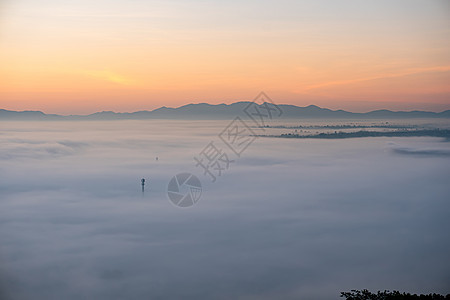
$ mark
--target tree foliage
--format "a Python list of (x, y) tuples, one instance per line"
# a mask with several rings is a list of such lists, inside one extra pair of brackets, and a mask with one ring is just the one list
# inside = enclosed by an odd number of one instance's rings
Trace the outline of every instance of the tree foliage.
[(421, 294), (420, 295), (407, 293), (401, 293), (398, 291), (393, 291), (391, 292), (386, 290), (382, 292), (378, 291), (377, 293), (372, 293), (366, 289), (360, 290), (362, 291), (356, 290), (351, 290), (351, 292), (341, 292), (341, 297), (345, 297), (346, 300), (425, 300), (450, 299), (450, 293), (445, 296), (438, 294), (432, 293), (434, 294), (429, 294), (425, 295)]

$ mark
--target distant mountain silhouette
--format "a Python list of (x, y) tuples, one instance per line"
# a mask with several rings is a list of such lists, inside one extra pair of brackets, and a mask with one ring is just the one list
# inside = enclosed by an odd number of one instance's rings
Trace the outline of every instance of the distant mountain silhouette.
[[(194, 104), (190, 104), (175, 108), (162, 107), (151, 111), (146, 110), (129, 113), (117, 113), (110, 111), (104, 111), (86, 115), (66, 115), (46, 114), (40, 111), (13, 111), (0, 109), (0, 120), (125, 120), (160, 119), (231, 119), (237, 116), (245, 118), (244, 108), (251, 102), (238, 102), (231, 104), (220, 104), (216, 105), (204, 103)], [(423, 111), (401, 111), (377, 110), (365, 113), (355, 113), (342, 110), (332, 110), (312, 105), (305, 107), (283, 104), (278, 106), (282, 111), (281, 119), (307, 119), (316, 118), (339, 119), (387, 119), (422, 118), (450, 118), (450, 109), (439, 113)]]

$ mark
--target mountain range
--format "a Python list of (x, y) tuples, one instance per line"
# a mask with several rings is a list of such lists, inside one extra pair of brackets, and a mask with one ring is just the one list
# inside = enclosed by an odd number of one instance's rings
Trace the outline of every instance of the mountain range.
[[(156, 119), (179, 119), (196, 120), (219, 119), (232, 119), (239, 115), (242, 118), (246, 118), (244, 110), (251, 102), (242, 101), (231, 104), (216, 104), (218, 105), (203, 103), (185, 105), (177, 108), (161, 107), (152, 111), (146, 110), (129, 113), (118, 113), (110, 111), (104, 111), (86, 115), (68, 115), (46, 114), (40, 111), (15, 111), (0, 109), (0, 120), (133, 120)], [(283, 104), (278, 106), (282, 113), (278, 118), (283, 119), (308, 119), (315, 118), (338, 119), (394, 119), (417, 118), (450, 118), (450, 109), (439, 113), (424, 111), (402, 111), (376, 110), (364, 113), (357, 113), (340, 110), (333, 110), (312, 105), (304, 107), (292, 105)], [(263, 111), (263, 104), (257, 106)]]

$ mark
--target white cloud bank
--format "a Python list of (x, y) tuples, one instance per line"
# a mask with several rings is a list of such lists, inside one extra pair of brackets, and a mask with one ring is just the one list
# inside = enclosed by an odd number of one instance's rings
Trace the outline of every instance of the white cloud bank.
[[(327, 140), (259, 139), (213, 184), (194, 165), (193, 158), (223, 129), (224, 123), (160, 121), (54, 122), (32, 123), (2, 122), (0, 140), (0, 299), (338, 299), (340, 291), (367, 288), (373, 290), (395, 289), (420, 293), (450, 293), (449, 229), (450, 159), (448, 155), (450, 144), (434, 138), (370, 138), (346, 140)], [(204, 191), (199, 203), (191, 209), (177, 209), (169, 203), (165, 194), (168, 181), (174, 174), (186, 171), (195, 173), (203, 183)], [(147, 190), (143, 198), (140, 191), (140, 180), (147, 177)]]

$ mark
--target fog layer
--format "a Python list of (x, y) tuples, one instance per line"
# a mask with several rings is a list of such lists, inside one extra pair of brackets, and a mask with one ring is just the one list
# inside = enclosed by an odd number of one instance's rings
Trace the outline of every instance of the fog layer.
[[(0, 299), (339, 299), (339, 293), (350, 289), (397, 290), (418, 293), (450, 293), (450, 241), (447, 236), (450, 229), (450, 143), (437, 138), (365, 138), (346, 140), (303, 140), (257, 138), (238, 159), (217, 136), (228, 123), (220, 121), (107, 121), (99, 122), (0, 122)], [(166, 191), (169, 180), (179, 172), (191, 172), (201, 180), (203, 188), (201, 199), (192, 208), (180, 209), (168, 202)], [(194, 159), (212, 140), (235, 160), (213, 183), (195, 163)], [(140, 178), (146, 178), (145, 194), (141, 193)]]

